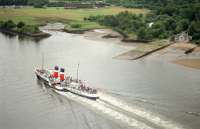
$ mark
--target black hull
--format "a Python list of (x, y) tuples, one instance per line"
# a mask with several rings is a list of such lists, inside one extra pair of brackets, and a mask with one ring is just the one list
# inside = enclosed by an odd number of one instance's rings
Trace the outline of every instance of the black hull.
[(66, 89), (62, 90), (58, 89), (53, 86), (49, 85), (49, 82), (48, 81), (44, 79), (40, 76), (36, 74), (38, 80), (42, 81), (45, 85), (46, 86), (47, 86), (51, 88), (59, 91), (63, 91), (67, 92), (67, 90)]
[(43, 83), (49, 86), (50, 87), (52, 87), (48, 84), (50, 83), (41, 77), (42, 76), (36, 75), (38, 80), (45, 82)]

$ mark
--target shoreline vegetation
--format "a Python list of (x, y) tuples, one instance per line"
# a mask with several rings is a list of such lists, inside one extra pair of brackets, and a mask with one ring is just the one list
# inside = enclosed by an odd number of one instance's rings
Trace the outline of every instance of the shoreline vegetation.
[(65, 9), (62, 7), (57, 7), (37, 8), (30, 7), (22, 8), (0, 8), (0, 21), (4, 21), (11, 20), (16, 23), (20, 22), (21, 21), (29, 25), (33, 25), (40, 26), (48, 24), (46, 23), (51, 23), (60, 22), (64, 24), (65, 24), (64, 32), (65, 31), (69, 33), (73, 33), (80, 34), (85, 32), (86, 31), (94, 29), (109, 28), (104, 26), (99, 24), (100, 23), (85, 20), (85, 18), (90, 17), (88, 16), (105, 15), (115, 15), (121, 12), (127, 11), (131, 13), (138, 14), (146, 14), (150, 11), (147, 9), (128, 8), (122, 7), (113, 6), (111, 7), (107, 7), (91, 9), (85, 8), (87, 9)]
[[(43, 36), (48, 38), (49, 34), (44, 33), (39, 30), (39, 26), (43, 26), (49, 23), (54, 23), (59, 22), (64, 24), (64, 28), (59, 30), (70, 33), (79, 34), (83, 34), (92, 31), (96, 29), (110, 29), (114, 32), (116, 32), (119, 34), (108, 33), (100, 37), (106, 40), (112, 39), (116, 39), (121, 41), (125, 45), (130, 46), (128, 45), (133, 44), (137, 46), (136, 48), (112, 58), (118, 59), (133, 60), (141, 58), (145, 56), (161, 50), (161, 49), (166, 48), (173, 46), (173, 42), (165, 35), (158, 38), (148, 38), (142, 36), (148, 36), (145, 28), (137, 28), (143, 26), (149, 21), (144, 21), (146, 16), (152, 19), (152, 17), (148, 15), (152, 15), (150, 10), (146, 9), (125, 8), (123, 7), (110, 6), (110, 7), (99, 8), (95, 9), (66, 9), (58, 7), (58, 8), (53, 7), (49, 8), (35, 8), (29, 7), (16, 9), (14, 8), (0, 8), (0, 25), (5, 27), (4, 24), (9, 21), (11, 25), (7, 28), (1, 28), (0, 31), (6, 31), (10, 33), (15, 33), (34, 37), (38, 37)], [(154, 30), (155, 34), (159, 33), (160, 35), (164, 29), (161, 22), (157, 23), (154, 23), (152, 30)], [(167, 16), (158, 17), (158, 19), (166, 21), (165, 25), (174, 21)], [(186, 56), (188, 51), (190, 54), (195, 48), (191, 48), (187, 51), (183, 51)], [(131, 22), (127, 19), (132, 19)], [(114, 22), (114, 27), (112, 26)], [(173, 62), (177, 64), (179, 63)]]
[[(109, 43), (114, 43), (120, 45), (127, 46), (129, 50), (118, 55), (113, 57), (113, 59), (128, 60), (134, 60), (141, 59), (144, 57), (154, 59), (161, 58), (165, 61), (177, 64), (178, 65), (183, 65), (183, 66), (192, 68), (199, 69), (200, 62), (198, 61), (200, 56), (200, 48), (198, 45), (190, 43), (177, 43), (173, 42), (168, 39), (162, 40), (155, 40), (151, 42), (147, 43), (143, 43), (133, 42), (135, 43), (123, 42), (122, 39), (123, 39), (121, 35), (115, 31), (114, 31), (110, 29), (98, 29), (96, 30), (91, 30), (86, 32), (83, 36), (87, 39), (97, 41), (101, 41)], [(178, 60), (182, 60), (180, 64)], [(191, 62), (187, 60), (192, 60)]]
[(16, 34), (20, 35), (33, 37), (36, 38), (45, 38), (50, 36), (50, 34), (40, 31), (38, 26), (34, 25), (27, 25), (23, 22), (21, 22), (21, 21), (16, 24), (11, 20), (7, 20), (9, 21), (0, 21), (0, 32), (2, 32), (10, 34)]
[(0, 29), (0, 32), (11, 34), (15, 34), (19, 35), (32, 37), (35, 38), (46, 38), (52, 35), (48, 34), (50, 33), (45, 33), (41, 31), (42, 32), (33, 33), (19, 32), (19, 31), (4, 29)]
[[(141, 41), (142, 42), (149, 42), (155, 39), (166, 39), (170, 38), (174, 40), (176, 36), (183, 32), (187, 31), (187, 34), (189, 34), (189, 38), (193, 43), (200, 44), (200, 30), (199, 32), (200, 17), (199, 12), (200, 8), (200, 4), (198, 1), (180, 0), (162, 1), (148, 0), (150, 1), (143, 0), (137, 1), (139, 0), (128, 1), (130, 0), (116, 1), (108, 0), (100, 2), (96, 0), (93, 2), (86, 0), (87, 3), (93, 4), (98, 3), (103, 5), (102, 8), (95, 8), (88, 6), (78, 6), (78, 5), (85, 3), (79, 0), (75, 1), (70, 0), (65, 3), (59, 3), (60, 1), (57, 0), (53, 1), (57, 3), (51, 3), (52, 1), (48, 0), (40, 0), (40, 3), (38, 0), (30, 1), (32, 0), (18, 1), (10, 0), (6, 2), (3, 0), (1, 5), (31, 5), (36, 8), (9, 8), (0, 8), (0, 20), (5, 18), (11, 17), (14, 22), (21, 20), (29, 21), (29, 23), (34, 25), (39, 24), (45, 24), (49, 22), (61, 22), (66, 24), (65, 31), (71, 33), (77, 33), (79, 34), (92, 29), (103, 28), (110, 28), (120, 33), (124, 37), (124, 41), (129, 42)], [(55, 7), (49, 7), (49, 3), (55, 5)], [(70, 8), (64, 9), (66, 5)], [(76, 5), (75, 8), (71, 5)]]

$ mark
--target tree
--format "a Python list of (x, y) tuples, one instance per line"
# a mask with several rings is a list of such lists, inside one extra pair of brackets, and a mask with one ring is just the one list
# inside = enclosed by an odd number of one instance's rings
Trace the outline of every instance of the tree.
[(0, 0), (0, 5), (27, 5), (28, 1), (29, 0)]
[(9, 20), (5, 22), (4, 23), (2, 26), (2, 28), (7, 29), (12, 29), (16, 27), (16, 24), (11, 20)]
[(109, 16), (106, 16), (102, 19), (99, 21), (101, 25), (102, 24), (108, 26), (110, 26), (115, 27), (119, 25), (118, 20), (115, 16), (111, 15), (107, 15)]
[(187, 30), (189, 25), (189, 21), (187, 19), (183, 19), (178, 22), (175, 30), (176, 30), (176, 33), (181, 33), (179, 32), (186, 31)]
[(146, 37), (146, 32), (145, 28), (140, 28), (137, 34), (137, 38), (140, 40), (144, 40), (148, 37)]
[(166, 30), (170, 31), (175, 29), (176, 27), (176, 21), (177, 20), (173, 19), (173, 17), (170, 17), (166, 18), (163, 22), (164, 25)]
[(29, 2), (36, 8), (42, 8), (46, 5), (47, 5), (49, 1), (47, 0), (35, 0), (31, 1), (34, 3)]
[(193, 21), (190, 26), (189, 29), (189, 33), (192, 37), (194, 40), (199, 40), (200, 38), (200, 21)]
[(166, 14), (170, 16), (171, 16), (175, 15), (173, 14), (176, 13), (177, 10), (173, 4), (170, 4), (164, 7), (162, 7), (161, 11), (160, 9), (160, 14)]
[(4, 22), (2, 21), (0, 21), (0, 28), (2, 28), (4, 24)]
[(25, 23), (21, 21), (17, 24), (18, 29), (19, 28), (23, 28), (21, 27), (25, 26)]
[(155, 23), (154, 23), (152, 27), (150, 29), (150, 33), (152, 34), (153, 38), (161, 38), (162, 36), (161, 35), (166, 31), (165, 28), (164, 24), (160, 21), (159, 21)]

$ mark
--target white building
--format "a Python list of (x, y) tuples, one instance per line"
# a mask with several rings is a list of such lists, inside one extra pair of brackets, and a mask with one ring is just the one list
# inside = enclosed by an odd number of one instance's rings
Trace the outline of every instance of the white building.
[(190, 37), (187, 31), (183, 31), (185, 32), (181, 32), (181, 33), (176, 35), (175, 38), (175, 42), (187, 43), (192, 39), (191, 35)]

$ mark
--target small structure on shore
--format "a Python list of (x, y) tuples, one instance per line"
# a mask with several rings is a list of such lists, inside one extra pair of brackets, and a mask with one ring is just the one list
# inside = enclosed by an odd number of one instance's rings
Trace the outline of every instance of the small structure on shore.
[(175, 38), (175, 42), (187, 43), (192, 39), (191, 35), (190, 37), (187, 31), (183, 31), (185, 32), (181, 32), (181, 33), (176, 35)]
[(87, 3), (89, 2), (85, 3), (79, 2), (80, 3), (74, 2), (69, 2), (64, 4), (64, 8), (67, 9), (83, 8), (98, 8), (106, 6), (107, 5), (103, 2), (99, 1), (100, 2), (91, 3)]

